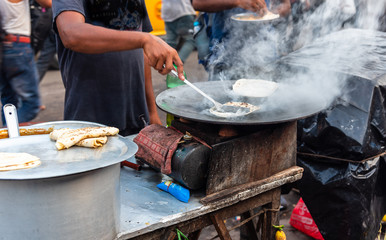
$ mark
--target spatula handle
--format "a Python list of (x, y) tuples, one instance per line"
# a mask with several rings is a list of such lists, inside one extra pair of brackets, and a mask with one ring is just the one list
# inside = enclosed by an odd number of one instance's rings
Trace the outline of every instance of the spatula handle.
[(19, 129), (18, 118), (17, 114), (17, 110), (15, 106), (11, 104), (7, 104), (3, 106), (3, 109), (5, 117), (8, 133), (9, 138), (18, 137), (20, 136)]
[[(186, 79), (185, 78), (184, 82), (195, 90), (209, 100), (217, 107), (215, 108), (221, 108), (222, 104), (219, 103), (209, 96), (202, 91)], [(171, 70), (171, 72), (174, 76), (178, 77), (178, 75), (176, 71), (175, 70)]]

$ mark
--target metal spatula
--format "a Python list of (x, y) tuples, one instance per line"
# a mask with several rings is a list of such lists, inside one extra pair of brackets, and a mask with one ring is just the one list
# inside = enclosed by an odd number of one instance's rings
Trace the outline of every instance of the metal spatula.
[[(185, 78), (184, 82), (203, 96), (209, 100), (213, 103), (216, 109), (216, 111), (220, 112), (233, 113), (237, 113), (238, 116), (249, 114), (251, 111), (249, 108), (238, 106), (230, 106), (222, 104), (216, 101), (212, 98), (206, 94), (190, 82), (186, 79)], [(178, 78), (178, 74), (175, 70), (171, 70), (171, 72), (174, 76)]]
[(18, 137), (20, 136), (19, 129), (19, 124), (18, 120), (17, 111), (16, 107), (12, 104), (5, 104), (3, 107), (3, 109), (5, 117), (8, 133), (9, 138)]

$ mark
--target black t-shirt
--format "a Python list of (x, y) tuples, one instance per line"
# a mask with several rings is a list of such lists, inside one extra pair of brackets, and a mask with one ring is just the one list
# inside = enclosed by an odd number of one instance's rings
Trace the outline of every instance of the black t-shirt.
[[(78, 120), (95, 122), (119, 128), (122, 135), (128, 135), (139, 131), (144, 125), (141, 115), (148, 123), (149, 119), (145, 95), (144, 72), (144, 58), (142, 48), (128, 51), (114, 52), (99, 54), (86, 54), (72, 51), (64, 47), (58, 35), (58, 56), (63, 82), (66, 90), (64, 120)], [(62, 11), (75, 11), (84, 15), (87, 23), (113, 29), (125, 31), (141, 31), (148, 32), (152, 30), (144, 0), (54, 0), (53, 5), (54, 20)]]

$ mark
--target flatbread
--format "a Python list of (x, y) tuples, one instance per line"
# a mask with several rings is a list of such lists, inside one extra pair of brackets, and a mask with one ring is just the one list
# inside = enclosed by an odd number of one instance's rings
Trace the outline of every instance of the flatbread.
[(0, 152), (0, 171), (6, 171), (24, 169), (32, 168), (40, 165), (41, 163), (40, 159), (37, 157), (33, 155), (26, 153), (8, 153)]
[[(83, 147), (95, 148), (103, 146), (107, 141), (107, 136), (102, 136), (104, 137), (91, 138), (87, 138), (75, 144), (75, 145)], [(58, 129), (51, 132), (50, 135), (50, 139), (53, 140), (57, 140), (59, 136), (63, 135), (62, 134), (71, 130), (70, 128), (61, 128), (63, 129)]]
[(216, 109), (216, 107), (213, 107), (209, 109), (209, 112), (214, 115), (223, 118), (231, 118), (243, 116), (247, 115), (251, 113), (260, 109), (260, 107), (244, 102), (228, 102), (223, 105), (230, 106), (234, 106), (248, 109), (248, 111), (246, 112), (241, 110), (236, 112), (221, 112)]
[(112, 136), (118, 134), (119, 130), (118, 128), (112, 127), (87, 127), (85, 128), (64, 130), (58, 129), (59, 133), (55, 130), (50, 134), (50, 138), (52, 139), (56, 138), (56, 144), (55, 144), (58, 150), (66, 149), (77, 144), (79, 142), (85, 139), (92, 138), (102, 137), (107, 136)]
[(56, 141), (60, 135), (61, 135), (66, 132), (73, 129), (68, 128), (62, 128), (60, 129), (56, 129), (52, 131), (49, 135), (51, 140), (52, 140)]
[(258, 79), (238, 79), (233, 85), (233, 90), (236, 94), (247, 97), (253, 97), (260, 98), (267, 97), (273, 94), (276, 90), (278, 86), (279, 85), (275, 82)]
[(102, 136), (104, 137), (93, 138), (89, 138), (79, 141), (81, 142), (76, 143), (77, 146), (87, 147), (91, 148), (95, 148), (103, 146), (107, 141), (107, 136)]

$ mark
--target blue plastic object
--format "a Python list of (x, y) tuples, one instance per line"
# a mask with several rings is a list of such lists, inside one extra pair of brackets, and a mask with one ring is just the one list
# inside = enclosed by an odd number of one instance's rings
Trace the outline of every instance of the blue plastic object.
[(179, 200), (187, 203), (190, 197), (190, 191), (187, 189), (171, 181), (166, 181), (157, 185), (158, 188), (169, 193)]

